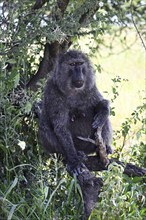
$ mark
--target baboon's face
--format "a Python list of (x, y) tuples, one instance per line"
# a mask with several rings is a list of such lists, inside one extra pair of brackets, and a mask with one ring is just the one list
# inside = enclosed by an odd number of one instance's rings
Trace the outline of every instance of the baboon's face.
[(70, 51), (60, 57), (58, 64), (58, 68), (56, 74), (57, 72), (56, 79), (57, 83), (59, 87), (63, 92), (67, 94), (69, 91), (69, 93), (75, 91), (80, 91), (86, 88), (86, 89), (92, 87), (94, 83), (94, 79), (93, 75), (94, 75), (89, 61), (86, 56), (82, 53), (77, 51)]
[(71, 60), (65, 64), (65, 65), (69, 66), (66, 68), (68, 69), (66, 73), (68, 78), (68, 82), (70, 82), (70, 86), (73, 88), (79, 89), (83, 87), (85, 82), (86, 74), (86, 68), (85, 61), (82, 59), (78, 60), (80, 59), (75, 59)]

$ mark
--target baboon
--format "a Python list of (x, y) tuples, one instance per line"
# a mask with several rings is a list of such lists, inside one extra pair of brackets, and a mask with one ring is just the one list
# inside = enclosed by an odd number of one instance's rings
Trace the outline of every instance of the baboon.
[(52, 75), (47, 82), (44, 93), (42, 104), (42, 111), (40, 115), (39, 132), (42, 144), (49, 153), (58, 153), (63, 155), (67, 162), (68, 170), (73, 173), (79, 170), (83, 165), (81, 158), (82, 152), (86, 155), (92, 153), (97, 152), (97, 147), (96, 145), (80, 139), (79, 137), (95, 139), (95, 132), (98, 127), (102, 127), (102, 137), (106, 146), (107, 154), (111, 153), (111, 147), (112, 131), (110, 122), (108, 117), (110, 112), (108, 101), (102, 97), (95, 84), (94, 73), (92, 66), (86, 55), (79, 51), (75, 50), (71, 50), (61, 55), (58, 58), (56, 66)]

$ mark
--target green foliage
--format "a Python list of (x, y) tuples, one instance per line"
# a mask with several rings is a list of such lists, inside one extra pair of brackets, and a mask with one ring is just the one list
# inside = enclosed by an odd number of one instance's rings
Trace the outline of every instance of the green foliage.
[(0, 214), (1, 218), (6, 219), (39, 219), (43, 220), (56, 218), (59, 219), (63, 219), (65, 215), (67, 219), (79, 219), (81, 215), (82, 211), (82, 200), (79, 193), (79, 186), (75, 179), (67, 178), (66, 172), (61, 163), (58, 163), (57, 158), (53, 158), (46, 163), (42, 162), (41, 155), (40, 157), (35, 159), (35, 163), (34, 165), (28, 164), (22, 164), (7, 170), (7, 180), (10, 179), (12, 180), (8, 183), (5, 179), (1, 181), (0, 200)]
[(122, 220), (126, 220), (124, 219), (133, 220), (142, 220), (144, 219), (146, 215), (145, 198), (145, 178), (136, 177), (132, 178), (128, 177), (125, 175), (123, 175), (123, 172), (124, 168), (119, 165), (115, 163), (114, 163), (109, 166), (108, 172), (103, 173), (104, 183), (104, 185), (102, 189), (102, 191), (99, 196), (99, 202), (98, 202), (89, 219), (94, 220), (94, 219), (103, 220), (117, 220), (115, 219)]
[[(115, 147), (115, 156), (118, 158), (125, 158), (125, 162), (128, 158), (129, 161), (129, 157), (127, 157), (127, 152), (129, 156), (130, 155), (131, 155), (130, 160), (131, 161), (135, 162), (140, 165), (144, 167), (146, 166), (146, 154), (145, 131), (145, 104), (141, 105), (143, 106), (139, 106), (132, 112), (130, 117), (125, 119), (121, 126), (121, 129), (115, 131), (113, 143)], [(119, 140), (120, 138), (120, 146), (117, 140)], [(127, 145), (130, 145), (129, 149), (127, 146)], [(131, 145), (130, 144), (128, 143), (131, 143)]]

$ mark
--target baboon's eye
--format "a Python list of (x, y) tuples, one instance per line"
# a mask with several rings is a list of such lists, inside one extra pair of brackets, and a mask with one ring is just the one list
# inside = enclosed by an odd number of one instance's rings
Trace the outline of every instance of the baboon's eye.
[(69, 64), (71, 66), (78, 66), (83, 64), (85, 62), (74, 62)]
[(85, 62), (78, 62), (77, 65), (81, 65)]
[(71, 63), (68, 65), (72, 66), (76, 66), (76, 65), (75, 61), (74, 63)]

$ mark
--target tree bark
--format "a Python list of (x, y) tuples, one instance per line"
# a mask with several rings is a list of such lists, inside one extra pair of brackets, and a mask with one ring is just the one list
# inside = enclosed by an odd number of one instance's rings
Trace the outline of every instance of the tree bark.
[(27, 88), (32, 89), (30, 90), (36, 91), (38, 88), (37, 82), (41, 79), (42, 79), (46, 78), (48, 73), (54, 68), (56, 59), (58, 54), (59, 48), (59, 43), (57, 42), (55, 42), (51, 44), (47, 43), (46, 44), (44, 48), (44, 55), (42, 61), (40, 63), (38, 70), (35, 75), (32, 76), (32, 77), (27, 84)]
[(109, 163), (108, 166), (105, 166), (100, 160), (98, 160), (96, 156), (88, 156), (88, 160), (84, 162), (86, 163), (85, 164), (90, 171), (99, 171), (108, 170), (108, 167), (112, 162), (116, 162), (118, 164), (122, 165), (124, 168), (124, 174), (125, 174), (131, 177), (140, 176), (142, 176), (146, 175), (146, 169), (141, 168), (133, 164), (129, 163), (125, 164), (117, 159), (115, 158), (109, 159)]

